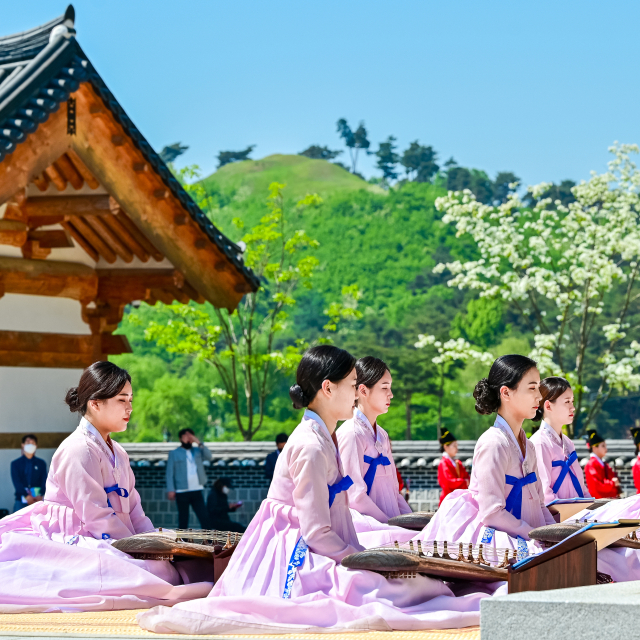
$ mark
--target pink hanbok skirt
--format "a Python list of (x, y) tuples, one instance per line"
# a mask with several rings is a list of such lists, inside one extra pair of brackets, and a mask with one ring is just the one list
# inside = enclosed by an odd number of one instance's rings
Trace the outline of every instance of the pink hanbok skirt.
[[(608, 574), (617, 582), (640, 580), (640, 550), (625, 548), (607, 548), (598, 552), (598, 570)], [(634, 495), (627, 498), (614, 500), (597, 509), (590, 511), (586, 509), (573, 516), (572, 520), (588, 519), (590, 522), (595, 520), (602, 522), (616, 520), (621, 518), (640, 519), (640, 495)]]
[(367, 549), (391, 545), (395, 542), (404, 543), (412, 539), (415, 535), (415, 531), (410, 530), (380, 522), (373, 517), (359, 513), (353, 509), (350, 509), (353, 524), (360, 544)]
[[(192, 634), (337, 632), (363, 630), (401, 630), (455, 628), (478, 624), (480, 600), (487, 595), (481, 591), (456, 598), (444, 583), (423, 576), (407, 579), (387, 579), (377, 573), (348, 570), (329, 558), (307, 550), (303, 564), (296, 569), (289, 597), (283, 598), (289, 564), (301, 534), (295, 508), (267, 498), (246, 531), (223, 576), (207, 598), (178, 605), (172, 608), (158, 607), (137, 616), (142, 628), (160, 633), (187, 633)], [(332, 522), (335, 531), (340, 531), (340, 522)], [(337, 518), (350, 512), (334, 514)]]
[(161, 604), (171, 605), (187, 600), (206, 596), (211, 590), (212, 582), (185, 583), (194, 573), (186, 567), (180, 567), (180, 572), (168, 561), (136, 560), (112, 547), (109, 541), (81, 535), (82, 524), (71, 508), (46, 502), (38, 502), (0, 520), (0, 613), (52, 612), (57, 611), (71, 612), (145, 608)]

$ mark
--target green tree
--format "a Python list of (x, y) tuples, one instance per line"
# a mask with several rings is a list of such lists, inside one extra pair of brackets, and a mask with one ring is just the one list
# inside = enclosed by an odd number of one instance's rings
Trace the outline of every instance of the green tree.
[(246, 149), (239, 151), (220, 151), (217, 157), (218, 161), (218, 168), (222, 167), (229, 163), (243, 161), (249, 159), (249, 156), (252, 152), (256, 145), (249, 145)]
[(337, 130), (340, 136), (349, 150), (352, 165), (351, 172), (356, 173), (358, 154), (360, 149), (367, 150), (370, 146), (370, 142), (367, 137), (367, 133), (364, 122), (360, 122), (358, 128), (353, 132), (345, 119), (340, 119), (337, 123)]
[(396, 152), (397, 148), (395, 144), (396, 140), (395, 136), (389, 136), (386, 141), (379, 144), (379, 148), (374, 154), (377, 158), (376, 167), (382, 171), (384, 181), (388, 183), (398, 178), (397, 167), (400, 157)]
[(404, 151), (400, 161), (405, 170), (408, 179), (418, 182), (430, 182), (437, 173), (439, 169), (437, 162), (437, 154), (431, 146), (423, 146), (416, 140)]
[(319, 159), (331, 161), (344, 152), (341, 150), (331, 150), (326, 146), (312, 145), (298, 154), (312, 159)]
[[(232, 404), (237, 427), (245, 440), (251, 440), (263, 424), (267, 398), (272, 390), (275, 372), (289, 374), (294, 371), (307, 344), (303, 339), (297, 339), (293, 344), (278, 340), (286, 327), (289, 314), (296, 304), (296, 295), (300, 287), (311, 288), (311, 279), (319, 261), (308, 252), (319, 245), (302, 230), (291, 231), (286, 222), (283, 193), (284, 184), (272, 183), (267, 203), (268, 213), (241, 238), (246, 245), (245, 260), (264, 284), (257, 292), (246, 295), (233, 313), (209, 305), (173, 304), (164, 308), (171, 315), (168, 321), (150, 321), (145, 336), (171, 353), (193, 356), (211, 365), (219, 376), (227, 398)], [(298, 203), (298, 208), (319, 206), (321, 199), (316, 195), (309, 195)], [(332, 310), (334, 320), (351, 316), (351, 311), (339, 305)], [(235, 223), (240, 229), (244, 226), (242, 220), (236, 218)]]
[(510, 185), (515, 184), (520, 182), (520, 180), (513, 172), (499, 172), (494, 181), (493, 192), (495, 204), (500, 204), (506, 202), (508, 199), (510, 194), (513, 190)]

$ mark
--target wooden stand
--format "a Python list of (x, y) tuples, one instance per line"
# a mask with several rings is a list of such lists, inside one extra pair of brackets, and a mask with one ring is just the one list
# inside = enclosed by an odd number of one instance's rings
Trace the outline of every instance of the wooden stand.
[(508, 571), (508, 593), (516, 593), (527, 591), (541, 591), (564, 588), (595, 585), (597, 572), (597, 545), (595, 540), (582, 540), (580, 545), (568, 551), (560, 548), (557, 553), (536, 557), (519, 569), (514, 569), (512, 565)]

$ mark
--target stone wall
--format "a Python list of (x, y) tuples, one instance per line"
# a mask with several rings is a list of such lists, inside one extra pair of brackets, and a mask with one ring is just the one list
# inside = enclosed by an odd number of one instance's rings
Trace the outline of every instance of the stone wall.
[[(234, 486), (229, 495), (229, 502), (243, 501), (243, 506), (230, 517), (246, 526), (258, 510), (268, 491), (269, 481), (264, 477), (263, 456), (274, 447), (269, 443), (248, 443), (255, 450), (249, 458), (245, 449), (247, 443), (231, 443), (237, 451), (232, 455), (225, 449), (224, 458), (215, 443), (207, 443), (214, 456), (214, 463), (206, 465), (208, 481), (205, 490), (205, 500), (214, 481), (221, 477), (230, 477)], [(439, 452), (435, 443), (413, 441), (409, 443), (394, 443), (395, 458), (403, 477), (410, 487), (410, 505), (414, 511), (433, 511), (437, 509), (440, 493), (437, 481), (437, 463)], [(140, 445), (126, 443), (126, 447), (132, 459), (132, 465), (136, 478), (136, 487), (140, 493), (144, 510), (156, 526), (177, 527), (177, 512), (175, 503), (167, 500), (165, 482), (165, 465), (166, 453), (158, 454), (159, 459), (153, 460), (151, 451), (144, 451), (145, 459), (141, 459), (138, 447), (149, 449), (153, 446), (150, 442)], [(626, 495), (636, 494), (630, 464), (633, 458), (633, 445), (631, 441), (610, 441), (608, 461), (615, 467)], [(466, 441), (461, 443), (461, 459), (469, 461), (475, 442)], [(576, 442), (579, 457), (584, 459), (586, 452), (582, 443)], [(191, 512), (189, 527), (200, 528), (195, 516)], [(176, 444), (168, 444), (162, 448), (175, 448)], [(263, 448), (258, 452), (259, 444)]]

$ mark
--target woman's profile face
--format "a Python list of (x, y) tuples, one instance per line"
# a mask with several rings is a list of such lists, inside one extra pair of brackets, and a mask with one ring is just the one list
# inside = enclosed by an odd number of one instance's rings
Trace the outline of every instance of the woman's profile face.
[(87, 417), (92, 423), (97, 422), (94, 426), (113, 432), (122, 432), (126, 430), (129, 422), (132, 411), (132, 402), (133, 396), (132, 387), (130, 382), (126, 382), (119, 394), (112, 398), (105, 400), (89, 402), (88, 413)]
[(363, 402), (377, 415), (387, 414), (393, 394), (391, 389), (392, 385), (392, 377), (388, 369), (378, 382), (370, 388), (360, 385), (358, 392), (358, 400)]
[(567, 425), (573, 422), (575, 410), (574, 403), (574, 395), (572, 389), (569, 388), (553, 402), (545, 401), (544, 414), (552, 418), (557, 424)]
[(346, 420), (352, 417), (356, 398), (356, 370), (354, 366), (352, 371), (342, 380), (336, 383), (332, 383), (332, 404), (338, 420)]
[[(540, 381), (540, 375), (537, 368), (533, 367), (526, 372), (520, 381), (515, 390), (509, 389), (508, 394), (510, 409), (513, 413), (524, 419), (531, 419), (535, 416), (540, 404), (542, 397), (539, 389)], [(505, 386), (501, 389), (507, 389)]]
[(458, 452), (458, 441), (454, 441), (450, 443), (443, 446), (445, 452), (452, 458), (456, 456)]

